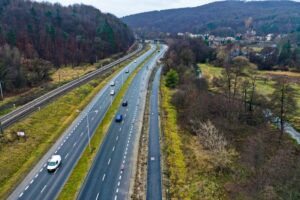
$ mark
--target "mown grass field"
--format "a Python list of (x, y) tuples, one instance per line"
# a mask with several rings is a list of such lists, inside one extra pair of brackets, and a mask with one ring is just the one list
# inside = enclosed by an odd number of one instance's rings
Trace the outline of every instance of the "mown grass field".
[[(133, 58), (123, 63), (117, 67), (111, 72), (78, 88), (71, 91), (46, 106), (39, 111), (32, 114), (25, 119), (17, 123), (5, 130), (4, 136), (0, 138), (0, 169), (2, 173), (0, 175), (0, 199), (5, 199), (14, 188), (25, 176), (54, 143), (79, 114), (76, 110), (82, 110), (91, 100), (123, 67), (136, 58), (136, 56)], [(16, 138), (15, 131), (24, 131), (27, 136), (26, 140)], [(148, 50), (150, 48), (146, 48), (142, 53)]]
[[(270, 76), (274, 75), (279, 76), (284, 76), (291, 77), (293, 80), (295, 77), (300, 79), (300, 73), (291, 72), (271, 71), (258, 71), (259, 75), (261, 78), (257, 80), (257, 87), (256, 89), (259, 94), (263, 95), (269, 99), (269, 97), (274, 91), (274, 86), (275, 82), (272, 80), (270, 80)], [(215, 77), (220, 77), (222, 73), (222, 68), (213, 66), (208, 64), (200, 64), (199, 66), (201, 69), (204, 76), (209, 82), (211, 89), (211, 90), (216, 91), (217, 89), (212, 86), (211, 82), (214, 76)], [(292, 82), (294, 83), (291, 83), (296, 92), (296, 94), (295, 94), (298, 107), (294, 115), (290, 121), (292, 122), (293, 126), (300, 130), (300, 84), (296, 82)]]
[(91, 143), (92, 152), (90, 152), (89, 147), (86, 148), (68, 180), (59, 196), (58, 200), (71, 200), (75, 199), (87, 175), (95, 157), (108, 130), (110, 125), (111, 124), (122, 101), (122, 100), (134, 78), (141, 68), (148, 59), (154, 55), (152, 53), (143, 63), (138, 66), (135, 70), (125, 82), (121, 89), (115, 98), (111, 106), (108, 110), (104, 118), (92, 138)]
[(78, 78), (82, 76), (95, 70), (96, 70), (96, 64), (92, 65), (86, 65), (74, 67), (69, 66), (60, 68), (52, 72), (51, 77), (52, 81), (50, 82), (54, 83), (58, 83), (70, 81)]

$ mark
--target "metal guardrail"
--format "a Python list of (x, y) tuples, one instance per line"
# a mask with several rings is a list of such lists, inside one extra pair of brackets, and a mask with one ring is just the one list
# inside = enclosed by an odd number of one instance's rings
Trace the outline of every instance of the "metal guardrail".
[(68, 83), (49, 92), (39, 97), (17, 109), (1, 117), (0, 118), (0, 128), (1, 130), (11, 125), (27, 115), (33, 112), (41, 106), (59, 96), (63, 94), (64, 94), (72, 89), (85, 83), (93, 79), (97, 76), (118, 64), (119, 64), (126, 60), (130, 58), (142, 50), (143, 46), (140, 44), (137, 50), (113, 62), (98, 69), (79, 78)]

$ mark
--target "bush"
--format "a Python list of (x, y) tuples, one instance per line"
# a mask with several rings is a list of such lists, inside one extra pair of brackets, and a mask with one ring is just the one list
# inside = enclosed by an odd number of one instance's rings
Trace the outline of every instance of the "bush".
[(211, 161), (216, 171), (230, 170), (232, 167), (233, 161), (236, 155), (236, 153), (233, 149), (229, 149), (227, 148), (227, 144), (228, 144), (225, 137), (219, 131), (210, 121), (205, 122), (207, 123), (200, 123), (193, 126), (194, 131), (198, 135), (200, 142), (203, 146), (205, 148), (209, 150), (213, 156)]
[(175, 88), (177, 85), (179, 80), (179, 76), (177, 72), (174, 70), (172, 69), (167, 73), (166, 78), (166, 86), (170, 88)]

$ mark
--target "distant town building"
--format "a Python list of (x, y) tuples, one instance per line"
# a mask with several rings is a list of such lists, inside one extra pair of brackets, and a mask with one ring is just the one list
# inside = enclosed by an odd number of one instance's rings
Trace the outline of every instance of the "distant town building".
[(266, 41), (272, 41), (274, 34), (268, 34), (266, 37)]

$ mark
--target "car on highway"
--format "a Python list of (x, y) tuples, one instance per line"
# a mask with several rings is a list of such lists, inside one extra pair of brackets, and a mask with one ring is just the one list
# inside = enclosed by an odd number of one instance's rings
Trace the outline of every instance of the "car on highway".
[(115, 81), (112, 81), (110, 84), (110, 86), (113, 86), (111, 87), (115, 86)]
[(127, 99), (126, 101), (125, 99), (122, 103), (123, 108), (124, 107), (127, 107), (128, 103)]
[(110, 93), (111, 96), (115, 95), (115, 90), (111, 90)]
[(137, 63), (137, 60), (135, 60), (134, 63)]
[(125, 72), (125, 73), (129, 73), (129, 69), (128, 68)]
[(47, 170), (50, 172), (54, 172), (52, 171), (58, 170), (56, 169), (60, 166), (61, 162), (61, 156), (59, 155), (52, 155), (52, 156), (49, 160), (47, 166)]
[(121, 171), (124, 171), (125, 167), (125, 165), (123, 163), (121, 166)]
[(118, 114), (115, 119), (116, 122), (122, 122), (123, 118), (124, 117), (120, 114)]

